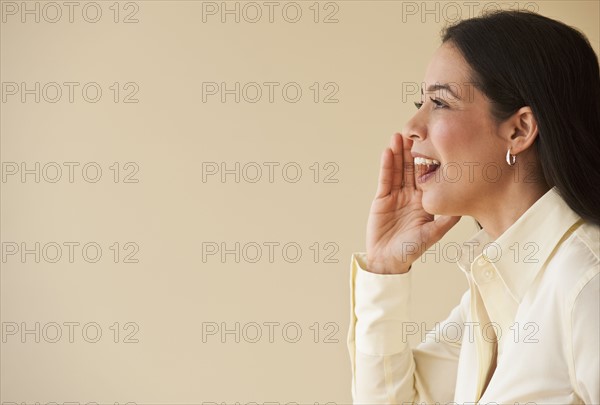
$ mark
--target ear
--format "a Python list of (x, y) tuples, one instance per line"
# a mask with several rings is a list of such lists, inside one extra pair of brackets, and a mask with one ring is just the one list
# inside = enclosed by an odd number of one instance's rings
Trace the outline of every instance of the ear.
[(534, 142), (537, 137), (538, 133), (537, 121), (530, 107), (528, 106), (523, 106), (510, 117), (501, 124), (501, 133), (508, 145), (512, 147), (511, 153), (516, 154), (520, 153), (529, 148)]

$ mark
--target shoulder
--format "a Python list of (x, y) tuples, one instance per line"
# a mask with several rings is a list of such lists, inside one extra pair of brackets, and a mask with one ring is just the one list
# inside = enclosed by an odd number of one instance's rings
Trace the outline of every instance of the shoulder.
[(600, 255), (600, 226), (585, 222), (573, 232), (573, 236), (579, 243), (583, 243), (586, 247), (587, 250), (595, 256), (596, 262), (598, 262)]
[(564, 304), (568, 307), (572, 307), (580, 292), (596, 278), (600, 272), (600, 226), (585, 222), (571, 233), (570, 233), (562, 243), (558, 245), (546, 265), (544, 277), (548, 287), (551, 287), (562, 296)]

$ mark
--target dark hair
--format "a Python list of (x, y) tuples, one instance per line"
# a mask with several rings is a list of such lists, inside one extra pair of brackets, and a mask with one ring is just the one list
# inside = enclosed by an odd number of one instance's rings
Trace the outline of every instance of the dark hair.
[(570, 208), (586, 221), (600, 225), (600, 116), (600, 77), (598, 59), (588, 40), (580, 31), (563, 23), (529, 11), (492, 11), (477, 17), (461, 21), (442, 30), (442, 42), (450, 41), (461, 53), (471, 68), (472, 74), (471, 81), (492, 103), (492, 114), (497, 121), (503, 121), (523, 106), (530, 106), (538, 123), (538, 135), (535, 142), (544, 178), (550, 187), (554, 186)]

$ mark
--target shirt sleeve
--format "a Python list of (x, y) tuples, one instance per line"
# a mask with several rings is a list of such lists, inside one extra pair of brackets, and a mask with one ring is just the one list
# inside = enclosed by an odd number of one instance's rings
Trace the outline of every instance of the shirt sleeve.
[(350, 286), (351, 292), (351, 317), (347, 340), (352, 372), (352, 392), (353, 404), (396, 404), (452, 402), (454, 395), (461, 343), (446, 341), (441, 331), (447, 323), (454, 323), (463, 328), (470, 297), (469, 291), (465, 292), (460, 302), (443, 322), (437, 323), (433, 333), (428, 333), (423, 341), (416, 348), (411, 349), (408, 343), (408, 336), (416, 332), (421, 324), (409, 321), (409, 306), (411, 286), (411, 272), (400, 274), (377, 274), (366, 271), (366, 252), (352, 253)]
[(597, 272), (585, 285), (581, 290), (574, 303), (571, 319), (571, 338), (572, 366), (574, 374), (574, 380), (575, 390), (585, 404), (600, 404), (600, 350), (599, 346), (600, 336), (600, 305), (599, 301), (600, 291), (600, 276)]

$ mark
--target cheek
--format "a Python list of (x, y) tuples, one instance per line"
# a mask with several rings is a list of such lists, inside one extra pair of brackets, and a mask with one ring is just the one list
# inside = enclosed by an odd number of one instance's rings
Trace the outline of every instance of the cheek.
[(430, 126), (430, 132), (431, 140), (437, 154), (444, 163), (445, 167), (439, 175), (448, 180), (445, 184), (460, 184), (464, 187), (467, 183), (477, 185), (481, 182), (483, 162), (489, 160), (494, 147), (490, 143), (491, 137), (489, 128), (480, 120), (470, 118), (470, 114), (465, 113), (436, 122)]
[(473, 127), (473, 123), (466, 120), (451, 119), (441, 120), (430, 127), (430, 133), (432, 142), (439, 157), (446, 163), (464, 161), (467, 156), (472, 156), (472, 151), (470, 151), (475, 143), (474, 141), (477, 136), (477, 129)]

